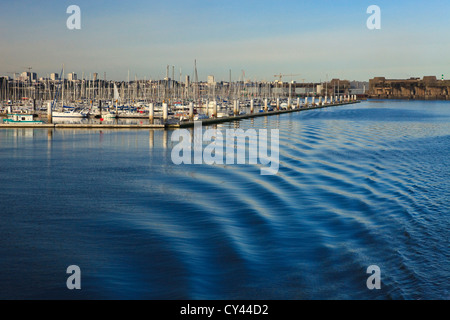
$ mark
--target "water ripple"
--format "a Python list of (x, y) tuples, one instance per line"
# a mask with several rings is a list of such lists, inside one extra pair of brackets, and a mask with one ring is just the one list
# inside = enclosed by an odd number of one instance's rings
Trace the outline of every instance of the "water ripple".
[[(5, 165), (0, 167), (0, 205), (2, 224), (0, 228), (1, 286), (9, 289), (0, 298), (42, 297), (47, 298), (63, 298), (68, 296), (54, 281), (58, 273), (49, 269), (49, 265), (62, 267), (75, 263), (82, 265), (84, 287), (80, 298), (173, 299), (450, 299), (449, 203), (450, 173), (448, 164), (450, 136), (450, 112), (445, 102), (428, 106), (426, 102), (366, 102), (362, 104), (225, 123), (214, 127), (223, 130), (231, 128), (280, 129), (280, 170), (275, 176), (260, 176), (261, 165), (173, 165), (170, 155), (172, 145), (167, 132), (117, 131), (56, 131), (51, 138), (41, 131), (16, 132), (0, 130), (0, 158)], [(382, 269), (382, 291), (371, 291), (366, 288), (367, 267), (376, 264)], [(30, 278), (20, 265), (35, 265), (35, 283), (29, 291)], [(33, 203), (32, 213), (28, 203), (10, 201), (27, 193)], [(19, 169), (37, 183), (31, 185), (15, 174)], [(40, 254), (26, 255), (31, 249)]]

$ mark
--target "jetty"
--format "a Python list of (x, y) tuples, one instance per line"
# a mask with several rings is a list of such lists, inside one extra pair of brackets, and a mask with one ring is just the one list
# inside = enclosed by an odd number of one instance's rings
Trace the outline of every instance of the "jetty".
[[(177, 122), (167, 121), (165, 123), (153, 124), (79, 124), (75, 123), (71, 124), (62, 124), (46, 123), (38, 124), (20, 123), (0, 124), (0, 129), (13, 129), (22, 128), (45, 129), (118, 129), (116, 130), (125, 129), (166, 129), (170, 130), (172, 129), (193, 127), (195, 122), (193, 119), (188, 121), (179, 121)], [(264, 117), (318, 109), (336, 107), (353, 104), (360, 103), (360, 100), (349, 101), (311, 106), (305, 106), (287, 109), (288, 110), (278, 110), (249, 113), (217, 118), (216, 117), (198, 120), (202, 122), (203, 125), (209, 125), (237, 121), (260, 117)]]

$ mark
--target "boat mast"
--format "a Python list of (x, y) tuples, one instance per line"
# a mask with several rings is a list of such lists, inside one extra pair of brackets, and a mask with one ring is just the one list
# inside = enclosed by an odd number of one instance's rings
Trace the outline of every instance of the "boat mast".
[[(198, 75), (196, 61), (195, 59), (194, 64), (194, 76), (195, 80), (194, 78), (195, 83), (194, 92), (194, 100), (198, 99), (197, 98), (197, 92), (199, 87), (198, 82)], [(199, 94), (198, 97), (200, 100)]]
[(127, 94), (127, 103), (129, 106), (130, 102), (130, 72), (128, 68), (128, 79)]
[(64, 63), (63, 66), (61, 79), (62, 83), (62, 100), (61, 98), (62, 104), (62, 108), (64, 108), (64, 91), (65, 87), (64, 74)]

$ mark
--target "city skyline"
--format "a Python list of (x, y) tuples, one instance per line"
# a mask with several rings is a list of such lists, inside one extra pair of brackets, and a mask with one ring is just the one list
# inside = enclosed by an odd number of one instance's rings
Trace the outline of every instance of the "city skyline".
[[(100, 79), (107, 73), (107, 79), (125, 81), (130, 73), (130, 79), (163, 79), (166, 75), (166, 66), (174, 67), (175, 79), (179, 79), (181, 67), (182, 79), (188, 74), (193, 79), (194, 60), (197, 60), (199, 80), (205, 82), (210, 74), (218, 81), (228, 81), (230, 69), (233, 81), (244, 79), (274, 81), (276, 74), (300, 74), (288, 80), (319, 82), (335, 78), (365, 81), (380, 75), (389, 78), (407, 78), (446, 74), (446, 59), (442, 52), (448, 51), (446, 9), (450, 9), (450, 4), (444, 1), (395, 3), (384, 1), (363, 1), (357, 4), (344, 0), (313, 2), (286, 1), (280, 2), (254, 1), (218, 3), (207, 1), (184, 2), (180, 1), (122, 3), (111, 1), (98, 1), (91, 3), (83, 0), (75, 2), (61, 1), (56, 4), (50, 1), (36, 3), (31, 1), (11, 2), (3, 1), (0, 25), (2, 45), (0, 49), (0, 75), (4, 76), (24, 72), (29, 67), (41, 77), (47, 77), (52, 73), (60, 73), (63, 63), (66, 74), (73, 72), (88, 79), (90, 74), (98, 73)], [(81, 9), (81, 30), (70, 30), (65, 26), (69, 15), (65, 8), (76, 3)], [(381, 8), (381, 30), (369, 30), (365, 24), (370, 15), (365, 11), (374, 3)]]

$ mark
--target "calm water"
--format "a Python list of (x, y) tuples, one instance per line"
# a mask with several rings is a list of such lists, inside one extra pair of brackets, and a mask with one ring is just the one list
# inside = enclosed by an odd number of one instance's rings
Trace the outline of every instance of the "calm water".
[[(173, 144), (170, 140), (171, 132), (158, 131), (0, 130), (0, 298), (174, 299), (450, 299), (450, 168), (450, 102), (377, 102), (373, 101), (355, 105), (254, 119), (222, 125), (218, 128), (280, 128), (280, 170), (277, 176), (261, 176), (258, 165), (229, 166), (173, 165), (170, 155)], [(82, 270), (82, 290), (75, 292), (66, 289), (66, 267), (77, 264)], [(382, 290), (369, 291), (366, 286), (367, 268), (370, 264), (381, 267)]]

